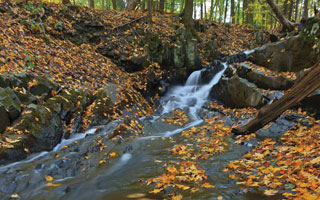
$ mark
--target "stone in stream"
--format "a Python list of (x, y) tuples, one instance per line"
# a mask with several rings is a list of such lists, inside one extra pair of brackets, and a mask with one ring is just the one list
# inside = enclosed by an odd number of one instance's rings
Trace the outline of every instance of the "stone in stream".
[(237, 65), (237, 73), (239, 77), (244, 78), (251, 82), (255, 84), (260, 88), (266, 89), (277, 90), (286, 90), (292, 87), (294, 82), (290, 79), (289, 79), (284, 76), (283, 75), (274, 77), (274, 76), (265, 75), (264, 73), (257, 70), (252, 70), (250, 66), (244, 63), (242, 64)]
[(235, 108), (239, 108), (252, 107), (259, 108), (266, 104), (266, 101), (262, 93), (258, 90), (257, 90), (255, 85), (249, 82), (245, 79), (241, 78), (237, 76), (235, 76), (230, 79), (228, 78), (222, 78), (218, 84), (213, 87), (210, 93), (210, 97), (219, 101), (227, 106)]

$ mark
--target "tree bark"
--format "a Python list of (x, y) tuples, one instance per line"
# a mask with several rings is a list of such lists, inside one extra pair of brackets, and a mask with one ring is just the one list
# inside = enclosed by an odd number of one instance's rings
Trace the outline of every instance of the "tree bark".
[(201, 0), (200, 3), (200, 19), (203, 19), (203, 0)]
[(213, 16), (213, 0), (211, 0), (210, 9), (209, 21), (210, 20), (214, 19), (212, 18)]
[(293, 0), (290, 0), (289, 8), (288, 15), (288, 20), (290, 20), (291, 22), (292, 16), (294, 3)]
[(95, 7), (94, 0), (90, 0), (89, 2), (89, 6), (92, 8), (94, 8)]
[(117, 0), (112, 0), (112, 2), (113, 10), (117, 10)]
[(270, 6), (273, 11), (274, 12), (281, 23), (286, 30), (290, 31), (294, 30), (294, 24), (287, 19), (282, 13), (281, 11), (274, 2), (273, 0), (266, 0), (267, 2)]
[(234, 0), (231, 0), (231, 11), (230, 15), (231, 19), (231, 23), (234, 24), (235, 22), (235, 4)]
[(152, 0), (148, 0), (148, 6), (147, 4), (148, 8), (148, 22), (151, 23), (152, 23)]
[(287, 16), (288, 10), (288, 3), (289, 5), (288, 1), (290, 0), (285, 0), (283, 6), (283, 12), (284, 16)]
[(277, 119), (283, 112), (292, 107), (296, 105), (306, 97), (310, 95), (313, 92), (320, 87), (320, 60), (292, 87), (282, 98), (269, 105), (264, 106), (260, 109), (257, 117), (252, 120), (247, 124), (241, 127), (232, 129), (232, 132), (237, 135), (248, 134), (256, 131), (268, 124), (268, 123)]
[(159, 8), (161, 12), (164, 12), (165, 4), (165, 0), (160, 0), (160, 8)]
[(308, 0), (304, 0), (304, 7), (303, 18), (306, 19), (308, 18), (308, 5), (309, 1)]
[(242, 24), (246, 24), (247, 22), (247, 17), (246, 16), (248, 4), (248, 0), (243, 0), (243, 6), (242, 15), (243, 21), (242, 19)]
[(228, 0), (226, 0), (225, 8), (224, 19), (224, 23), (226, 23), (226, 19), (228, 10)]
[(184, 25), (186, 28), (186, 29), (190, 31), (193, 30), (193, 21), (192, 17), (193, 11), (193, 0), (185, 0), (185, 5), (183, 15), (183, 21)]

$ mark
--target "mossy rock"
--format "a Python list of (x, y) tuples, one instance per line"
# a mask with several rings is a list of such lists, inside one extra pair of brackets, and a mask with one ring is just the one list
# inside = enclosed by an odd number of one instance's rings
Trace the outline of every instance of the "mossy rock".
[(10, 87), (11, 86), (11, 82), (9, 77), (6, 75), (2, 73), (1, 75), (0, 73), (0, 87), (5, 88), (6, 87)]
[(2, 133), (6, 128), (6, 127), (10, 125), (10, 122), (8, 114), (4, 107), (5, 106), (0, 105), (0, 120), (1, 118), (0, 123), (0, 133)]
[(36, 77), (35, 79), (37, 82), (38, 83), (34, 86), (30, 88), (30, 92), (35, 95), (38, 96), (42, 96), (44, 100), (46, 100), (51, 97), (51, 91), (53, 90), (57, 90), (58, 86), (54, 83), (45, 77)]
[(30, 92), (27, 90), (23, 88), (14, 88), (14, 92), (21, 102), (22, 104), (26, 105), (33, 104), (31, 103), (35, 104), (38, 103), (38, 99)]
[(25, 110), (20, 121), (14, 125), (14, 126), (3, 133), (3, 136), (0, 141), (0, 163), (5, 163), (11, 161), (16, 161), (22, 159), (26, 156), (25, 147), (33, 153), (35, 152), (48, 151), (54, 148), (61, 140), (63, 131), (62, 126), (61, 120), (58, 114), (47, 107), (43, 105), (30, 104)]
[(7, 87), (8, 88), (0, 88), (0, 105), (2, 105), (8, 113), (9, 117), (11, 121), (15, 120), (19, 116), (21, 112), (21, 108), (20, 106), (21, 102), (14, 92), (11, 88)]

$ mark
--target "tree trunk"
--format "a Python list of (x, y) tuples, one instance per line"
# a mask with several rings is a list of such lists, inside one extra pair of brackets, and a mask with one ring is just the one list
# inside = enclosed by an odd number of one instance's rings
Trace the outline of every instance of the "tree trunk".
[(274, 2), (273, 0), (266, 0), (267, 2), (270, 6), (273, 11), (274, 12), (281, 23), (286, 30), (291, 31), (294, 29), (294, 24), (287, 19), (282, 13), (281, 11)]
[(129, 0), (127, 6), (126, 5), (126, 10), (135, 10), (136, 6), (138, 5), (138, 1), (136, 0)]
[(148, 0), (148, 22), (151, 23), (152, 23), (152, 0)]
[(117, 10), (117, 0), (112, 0), (112, 2), (113, 10)]
[(296, 23), (298, 19), (299, 7), (300, 0), (296, 0), (295, 14), (295, 21)]
[(247, 24), (247, 17), (246, 16), (248, 4), (248, 0), (243, 0), (243, 4), (242, 17), (243, 19), (242, 24)]
[(247, 12), (247, 23), (253, 25), (254, 23), (254, 18), (253, 14), (254, 10), (253, 3), (254, 5), (254, 0), (249, 0), (249, 2)]
[(285, 0), (283, 6), (283, 12), (284, 16), (287, 16), (288, 12), (288, 3), (289, 5), (288, 0)]
[(94, 0), (90, 0), (89, 2), (89, 6), (92, 8), (94, 8), (95, 7), (94, 2)]
[(160, 0), (160, 8), (159, 8), (161, 12), (164, 12), (165, 2), (165, 0)]
[(212, 16), (213, 18), (213, 0), (211, 0), (210, 9), (210, 11), (209, 20), (213, 20)]
[(203, 19), (203, 0), (201, 0), (200, 3), (200, 19)]
[(225, 8), (224, 19), (224, 23), (226, 23), (226, 19), (228, 10), (228, 0), (226, 0)]
[(235, 4), (234, 0), (231, 0), (231, 16), (230, 14), (231, 19), (231, 23), (234, 24), (235, 22)]
[(193, 21), (192, 17), (193, 11), (193, 0), (185, 0), (185, 5), (183, 15), (183, 20), (184, 26), (185, 26), (187, 30), (193, 30)]
[(194, 2), (194, 3), (193, 7), (194, 5), (193, 12), (193, 18), (196, 19), (197, 18), (197, 14), (196, 10), (197, 12), (196, 5), (197, 7), (196, 2)]
[(308, 96), (318, 88), (320, 87), (320, 61), (312, 67), (287, 93), (280, 99), (269, 105), (262, 107), (259, 111), (258, 116), (247, 124), (239, 128), (235, 128), (231, 131), (236, 135), (243, 134), (248, 134), (256, 131), (268, 124), (268, 123), (277, 119), (283, 112), (292, 107), (296, 105), (306, 97)]
[(240, 24), (240, 0), (238, 0), (237, 7), (237, 19), (236, 17), (237, 24)]
[(304, 7), (303, 18), (306, 19), (308, 18), (308, 5), (309, 1), (308, 0), (304, 0)]

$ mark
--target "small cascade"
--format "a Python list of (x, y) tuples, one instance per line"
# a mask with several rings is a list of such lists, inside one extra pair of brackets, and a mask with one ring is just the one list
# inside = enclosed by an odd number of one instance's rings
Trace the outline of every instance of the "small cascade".
[(208, 95), (209, 97), (210, 90), (214, 85), (218, 83), (223, 74), (227, 67), (227, 64), (219, 62), (218, 64), (222, 64), (223, 68), (213, 76), (209, 83), (202, 85), (198, 85), (201, 81), (201, 75), (204, 71), (204, 69), (193, 72), (189, 77), (184, 86), (179, 86), (173, 87), (161, 101), (161, 104), (163, 109), (162, 114), (167, 113), (175, 109), (189, 109), (190, 114), (194, 120), (198, 120), (199, 118), (196, 113), (207, 101)]

